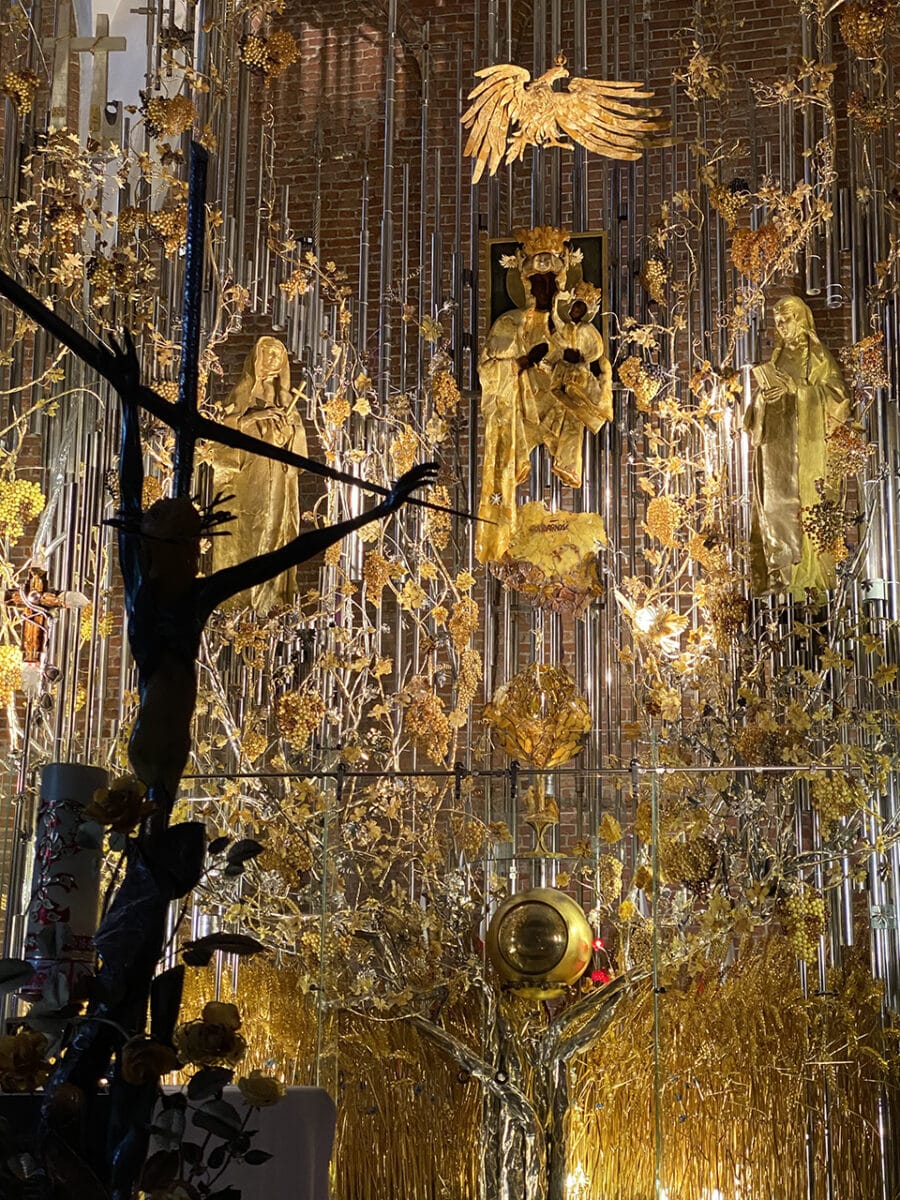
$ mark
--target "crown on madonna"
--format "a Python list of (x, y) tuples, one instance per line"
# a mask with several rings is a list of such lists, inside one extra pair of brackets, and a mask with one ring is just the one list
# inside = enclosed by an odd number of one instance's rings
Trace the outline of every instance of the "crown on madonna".
[(520, 228), (515, 231), (515, 235), (522, 248), (525, 257), (532, 257), (540, 253), (549, 253), (561, 259), (567, 259), (569, 252), (568, 241), (569, 233), (566, 229), (549, 226), (538, 226), (530, 229)]

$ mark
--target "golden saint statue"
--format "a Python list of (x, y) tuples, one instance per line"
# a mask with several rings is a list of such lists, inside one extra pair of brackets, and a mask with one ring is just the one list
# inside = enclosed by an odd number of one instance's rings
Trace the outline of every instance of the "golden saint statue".
[(530, 474), (530, 452), (544, 443), (554, 457), (553, 471), (566, 483), (580, 487), (584, 426), (595, 432), (612, 416), (610, 370), (602, 338), (590, 322), (599, 304), (599, 293), (588, 285), (565, 294), (568, 271), (581, 261), (581, 251), (570, 247), (565, 230), (548, 227), (516, 230), (519, 250), (500, 259), (503, 266), (520, 274), (525, 296), (525, 306), (504, 312), (491, 326), (479, 363), (485, 438), (479, 516), (485, 519), (476, 530), (476, 556), (480, 562), (499, 562), (509, 545), (516, 521), (516, 489)]
[[(300, 512), (297, 472), (286, 465), (217, 444), (213, 456), (215, 490), (235, 497), (226, 506), (238, 519), (228, 525), (229, 535), (214, 539), (214, 567), (216, 571), (278, 548), (299, 534)], [(242, 374), (225, 405), (225, 422), (265, 441), (304, 455), (308, 452), (306, 437), (299, 415), (294, 412), (290, 380), (290, 363), (286, 347), (272, 336), (260, 337), (244, 363)], [(295, 591), (294, 572), (287, 572), (241, 596), (237, 600), (264, 614), (277, 605), (290, 605)]]
[(754, 399), (745, 416), (744, 427), (749, 433), (754, 451), (751, 544), (751, 572), (753, 589), (757, 594), (788, 592), (802, 599), (807, 589), (822, 591), (835, 587), (835, 561), (831, 554), (816, 547), (802, 527), (801, 513), (829, 497), (826, 485), (827, 439), (834, 429), (849, 419), (850, 399), (838, 365), (816, 334), (812, 312), (800, 298), (792, 296), (780, 300), (774, 307), (775, 346), (771, 359), (752, 371), (757, 385)]

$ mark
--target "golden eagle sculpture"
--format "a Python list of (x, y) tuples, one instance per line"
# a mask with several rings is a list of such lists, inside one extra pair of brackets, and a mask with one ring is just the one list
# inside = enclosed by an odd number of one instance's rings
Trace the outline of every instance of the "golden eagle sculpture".
[[(564, 55), (559, 54), (555, 66), (532, 81), (528, 70), (511, 64), (497, 64), (474, 72), (482, 81), (468, 94), (471, 104), (460, 120), (463, 127), (471, 130), (463, 153), (475, 159), (472, 182), (477, 183), (486, 167), (492, 176), (504, 161), (509, 164), (523, 158), (526, 145), (572, 148), (574, 142), (593, 152), (615, 159), (638, 160), (646, 149), (666, 144), (662, 135), (669, 129), (661, 110), (636, 103), (654, 96), (640, 84), (626, 81), (598, 81), (570, 76)], [(566, 80), (563, 90), (555, 90), (554, 83)]]

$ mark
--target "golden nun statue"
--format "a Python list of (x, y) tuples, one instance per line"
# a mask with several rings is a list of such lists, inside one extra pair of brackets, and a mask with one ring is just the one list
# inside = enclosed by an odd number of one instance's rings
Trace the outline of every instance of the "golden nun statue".
[(530, 474), (530, 451), (545, 444), (554, 459), (553, 470), (567, 485), (582, 486), (582, 450), (585, 426), (595, 432), (612, 417), (611, 369), (600, 334), (591, 323), (599, 307), (600, 292), (588, 284), (578, 283), (571, 293), (566, 291), (568, 274), (581, 260), (581, 252), (569, 245), (566, 231), (546, 226), (515, 231), (520, 249), (500, 260), (503, 266), (520, 274), (526, 303), (500, 315), (490, 329), (479, 362), (484, 428), (484, 451), (478, 527), (476, 537), (476, 556), (481, 563), (500, 561), (511, 542), (516, 522), (516, 489)]
[[(216, 571), (278, 548), (299, 534), (300, 510), (297, 473), (295, 468), (221, 445), (215, 445), (213, 460), (215, 490), (235, 497), (226, 506), (238, 519), (228, 525), (229, 535), (214, 539), (213, 567)], [(299, 416), (294, 410), (290, 378), (290, 360), (285, 346), (273, 336), (260, 337), (245, 361), (240, 378), (225, 404), (224, 422), (265, 441), (303, 455), (307, 453), (306, 435)], [(231, 605), (247, 604), (263, 615), (276, 606), (291, 605), (295, 591), (294, 571), (288, 571), (238, 597)]]
[(775, 346), (770, 360), (753, 369), (756, 386), (754, 398), (745, 415), (744, 428), (749, 432), (753, 449), (751, 551), (751, 579), (755, 594), (788, 593), (803, 599), (807, 590), (822, 591), (835, 587), (835, 561), (831, 553), (817, 548), (803, 528), (802, 513), (830, 496), (827, 481), (828, 436), (850, 417), (850, 398), (837, 363), (818, 338), (811, 309), (799, 298), (791, 295), (779, 301), (774, 307)]

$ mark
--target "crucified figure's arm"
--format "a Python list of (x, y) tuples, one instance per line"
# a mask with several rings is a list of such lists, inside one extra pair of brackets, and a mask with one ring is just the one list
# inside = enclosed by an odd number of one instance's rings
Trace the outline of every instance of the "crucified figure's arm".
[[(268, 443), (241, 430), (192, 412), (186, 413), (140, 381), (140, 366), (132, 338), (126, 330), (121, 347), (111, 338), (113, 349), (92, 343), (4, 271), (0, 269), (0, 296), (5, 297), (111, 384), (118, 393), (174, 430), (177, 442), (180, 437), (208, 440), (291, 466), (386, 497), (390, 494), (388, 489), (280, 446)], [(410, 503), (472, 520), (472, 515), (409, 496)]]
[(414, 467), (394, 483), (385, 499), (371, 509), (345, 521), (304, 532), (278, 549), (216, 572), (211, 576), (197, 581), (196, 590), (196, 616), (204, 623), (215, 607), (241, 592), (259, 585), (322, 552), (349, 533), (397, 510), (416, 488), (432, 485), (437, 477), (437, 464), (429, 463)]

